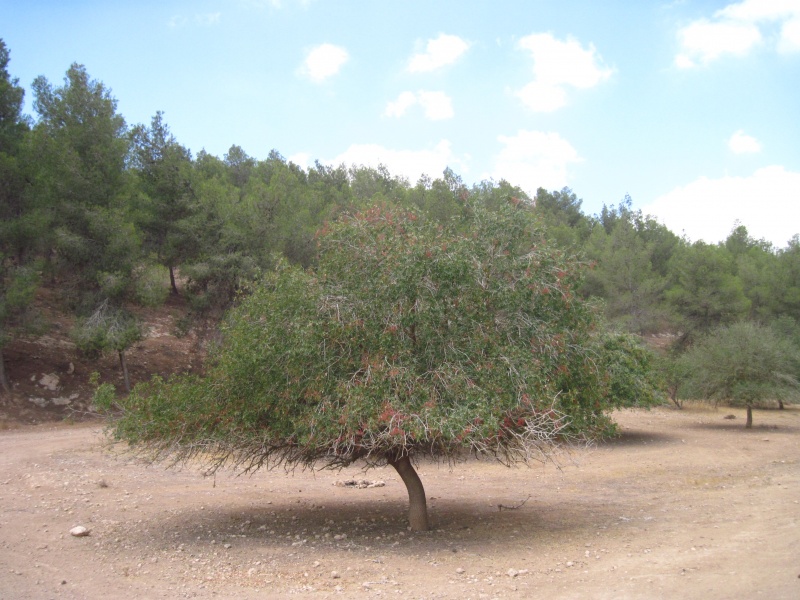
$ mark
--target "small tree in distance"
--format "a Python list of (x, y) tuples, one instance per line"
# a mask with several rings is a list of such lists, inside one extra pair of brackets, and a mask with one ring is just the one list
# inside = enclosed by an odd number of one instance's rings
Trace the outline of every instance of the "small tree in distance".
[(80, 350), (90, 356), (97, 356), (109, 351), (115, 351), (118, 356), (126, 392), (131, 392), (130, 378), (125, 353), (129, 348), (142, 339), (142, 332), (138, 322), (131, 314), (124, 310), (110, 305), (109, 300), (104, 300), (90, 316), (79, 320), (72, 332), (73, 339)]
[(747, 411), (746, 428), (751, 428), (753, 421), (752, 408), (770, 401), (797, 402), (800, 398), (800, 383), (797, 379), (797, 374), (800, 369), (800, 351), (790, 340), (780, 335), (775, 329), (748, 322), (740, 322), (729, 326), (718, 328), (703, 338), (679, 358), (680, 370), (687, 376), (679, 392), (683, 397), (709, 399), (716, 403), (727, 402), (745, 406)]
[[(361, 460), (368, 466), (392, 465), (407, 486), (410, 504), (410, 525), (413, 530), (429, 529), (424, 489), (411, 461), (423, 456), (453, 461), (469, 453), (494, 457), (507, 464), (545, 458), (556, 442), (594, 437), (613, 427), (606, 413), (615, 406), (637, 401), (629, 396), (640, 393), (643, 404), (654, 399), (643, 373), (647, 360), (624, 342), (616, 343), (597, 333), (594, 311), (573, 294), (580, 277), (580, 265), (545, 242), (529, 208), (508, 206), (491, 211), (478, 206), (469, 207), (470, 215), (447, 226), (425, 221), (418, 213), (376, 207), (323, 229), (319, 234), (320, 258), (315, 272), (279, 264), (228, 316), (222, 345), (210, 361), (206, 377), (184, 376), (137, 386), (129, 397), (121, 399), (112, 432), (153, 459), (207, 459), (213, 469), (229, 464), (247, 471), (279, 465), (339, 468)], [(619, 383), (633, 371), (630, 384)]]

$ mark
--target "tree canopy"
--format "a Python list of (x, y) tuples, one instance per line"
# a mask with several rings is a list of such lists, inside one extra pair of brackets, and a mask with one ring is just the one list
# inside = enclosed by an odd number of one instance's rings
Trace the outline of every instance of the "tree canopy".
[[(639, 364), (644, 358), (600, 338), (594, 311), (573, 292), (581, 277), (581, 264), (544, 240), (530, 209), (506, 205), (495, 211), (472, 205), (467, 221), (443, 226), (413, 211), (377, 206), (331, 225), (320, 233), (318, 268), (308, 271), (282, 264), (264, 277), (232, 312), (223, 330), (224, 341), (204, 378), (184, 377), (137, 387), (130, 397), (121, 401), (122, 415), (114, 424), (116, 437), (142, 447), (153, 458), (207, 458), (215, 467), (230, 463), (250, 470), (279, 464), (338, 467), (363, 459), (369, 465), (392, 464), (402, 474), (416, 476), (408, 459), (426, 455), (452, 460), (469, 452), (492, 456), (509, 463), (545, 456), (553, 442), (599, 436), (611, 427), (607, 411), (626, 401), (647, 403), (647, 387), (639, 385), (632, 400), (620, 384), (632, 370), (617, 358), (623, 355)], [(414, 485), (409, 486), (413, 528), (427, 529), (427, 517), (414, 498)], [(611, 361), (620, 369), (601, 368)]]
[(709, 399), (715, 402), (725, 401), (745, 406), (747, 410), (746, 428), (752, 427), (752, 408), (768, 401), (794, 402), (800, 401), (800, 384), (796, 375), (800, 369), (800, 350), (786, 335), (775, 329), (748, 322), (741, 322), (719, 328), (709, 333), (681, 357), (680, 362), (686, 375), (680, 392), (687, 397)]

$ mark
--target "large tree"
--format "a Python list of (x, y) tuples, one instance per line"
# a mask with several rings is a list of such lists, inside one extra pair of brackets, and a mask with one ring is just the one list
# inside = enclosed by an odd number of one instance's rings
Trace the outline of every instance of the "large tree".
[(68, 70), (62, 86), (54, 87), (42, 76), (33, 81), (34, 107), (39, 115), (34, 131), (34, 143), (38, 167), (33, 191), (41, 205), (46, 206), (50, 220), (47, 237), (63, 288), (71, 288), (77, 295), (93, 304), (97, 293), (102, 297), (120, 296), (126, 289), (139, 254), (138, 236), (129, 216), (130, 179), (124, 166), (130, 144), (124, 119), (117, 111), (117, 102), (103, 83), (91, 79), (83, 65), (73, 64)]
[(339, 467), (361, 460), (370, 466), (389, 464), (397, 470), (409, 492), (411, 529), (429, 528), (424, 491), (411, 460), (424, 456), (455, 459), (470, 452), (495, 457), (507, 463), (545, 457), (552, 443), (602, 434), (612, 426), (606, 411), (620, 403), (652, 400), (652, 389), (645, 384), (646, 358), (625, 342), (614, 342), (598, 334), (594, 312), (574, 294), (581, 266), (545, 241), (529, 208), (504, 206), (494, 212), (472, 206), (469, 227), (450, 228), (425, 219), (417, 213), (376, 207), (330, 226), (320, 233), (320, 259), (315, 272), (283, 265), (269, 274), (231, 314), (224, 329), (224, 342), (202, 378), (187, 376), (137, 387), (129, 398), (120, 400), (121, 414), (114, 424), (115, 438), (133, 443), (153, 459), (207, 458), (215, 468), (229, 463), (249, 470), (280, 464)]
[(28, 171), (28, 162), (25, 157), (25, 144), (29, 131), (28, 119), (22, 112), (24, 90), (18, 83), (18, 78), (12, 78), (8, 70), (10, 55), (4, 41), (0, 38), (0, 391), (11, 393), (11, 385), (5, 372), (3, 350), (19, 333), (28, 330), (38, 319), (34, 318), (33, 301), (39, 282), (38, 272), (40, 265), (36, 264), (34, 250), (42, 233), (37, 213), (33, 211), (26, 195)]
[(27, 261), (33, 259), (31, 251), (38, 245), (36, 241), (42, 233), (35, 213), (32, 209), (29, 196), (25, 193), (28, 186), (27, 180), (30, 176), (28, 165), (31, 161), (26, 159), (26, 149), (29, 130), (29, 119), (22, 113), (24, 90), (20, 85), (17, 78), (12, 78), (8, 70), (10, 55), (4, 41), (0, 38), (0, 252), (6, 262), (12, 260), (18, 265), (22, 265)]

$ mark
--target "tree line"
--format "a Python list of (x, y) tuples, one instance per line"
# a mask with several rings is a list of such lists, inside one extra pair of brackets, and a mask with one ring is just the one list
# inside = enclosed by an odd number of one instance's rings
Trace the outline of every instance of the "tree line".
[[(60, 86), (39, 77), (32, 83), (34, 117), (22, 113), (24, 90), (9, 72), (10, 51), (0, 39), (0, 382), (7, 393), (11, 387), (3, 366), (2, 349), (19, 336), (47, 327), (34, 311), (32, 300), (41, 285), (56, 290), (59, 302), (76, 316), (75, 343), (86, 353), (118, 352), (128, 388), (125, 351), (141, 338), (140, 326), (130, 309), (135, 306), (159, 306), (171, 295), (182, 295), (193, 314), (219, 317), (250, 289), (252, 283), (284, 262), (306, 268), (318, 266), (318, 232), (344, 218), (377, 205), (416, 211), (442, 226), (470, 222), (476, 205), (492, 210), (511, 204), (534, 215), (550, 242), (585, 266), (575, 296), (598, 307), (605, 328), (638, 335), (669, 334), (671, 342), (659, 360), (664, 389), (676, 404), (692, 395), (742, 401), (749, 406), (767, 399), (792, 400), (796, 391), (800, 337), (800, 237), (794, 236), (782, 249), (750, 236), (744, 224), (737, 224), (723, 243), (690, 242), (634, 208), (629, 197), (595, 215), (584, 214), (581, 200), (570, 190), (538, 190), (533, 197), (508, 181), (485, 181), (469, 186), (449, 168), (435, 179), (424, 175), (415, 184), (383, 167), (315, 165), (304, 169), (274, 151), (259, 161), (234, 144), (221, 159), (202, 150), (195, 155), (174, 137), (161, 111), (148, 124), (127, 125), (109, 89), (79, 64), (71, 64)], [(771, 362), (763, 367), (766, 380), (742, 373), (741, 364), (754, 362), (734, 333), (769, 341)], [(730, 377), (711, 387), (697, 353), (709, 356), (716, 339), (730, 365)]]

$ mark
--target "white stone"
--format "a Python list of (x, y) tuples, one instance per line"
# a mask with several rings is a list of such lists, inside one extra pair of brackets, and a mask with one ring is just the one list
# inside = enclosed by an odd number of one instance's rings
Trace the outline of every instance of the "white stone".
[(46, 388), (51, 391), (56, 391), (59, 383), (59, 379), (57, 375), (53, 373), (49, 374), (44, 374), (38, 383), (42, 386)]
[(70, 529), (70, 534), (75, 537), (84, 537), (90, 535), (90, 530), (84, 526), (76, 526)]

